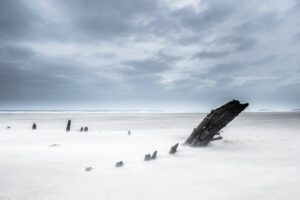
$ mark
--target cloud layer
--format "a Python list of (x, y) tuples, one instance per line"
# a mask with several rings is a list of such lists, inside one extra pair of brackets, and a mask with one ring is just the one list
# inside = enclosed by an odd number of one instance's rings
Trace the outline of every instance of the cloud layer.
[(262, 108), (289, 109), (300, 107), (300, 28), (300, 1), (268, 1), (212, 0), (208, 1), (184, 0), (171, 1), (167, 0), (129, 0), (125, 1), (109, 0), (56, 0), (52, 1), (44, 0), (21, 1), (1, 0), (0, 5), (0, 109), (179, 109), (194, 109), (199, 110), (214, 107), (234, 98), (251, 103), (253, 110)]

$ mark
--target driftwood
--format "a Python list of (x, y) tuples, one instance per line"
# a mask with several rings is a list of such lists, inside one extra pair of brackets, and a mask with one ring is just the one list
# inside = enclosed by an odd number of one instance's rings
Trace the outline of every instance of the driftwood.
[(68, 120), (67, 127), (66, 126), (66, 131), (69, 132), (71, 127), (71, 120)]
[(169, 151), (169, 154), (175, 154), (177, 152), (177, 148), (179, 144), (180, 143), (176, 143), (174, 146), (173, 145)]
[(203, 120), (198, 126), (198, 127), (194, 129), (192, 133), (184, 143), (193, 146), (205, 146), (211, 142), (211, 141), (218, 140), (222, 139), (222, 138), (219, 131), (223, 128), (248, 106), (248, 103), (244, 104), (242, 104), (238, 101), (237, 100), (233, 100), (215, 110), (212, 110)]

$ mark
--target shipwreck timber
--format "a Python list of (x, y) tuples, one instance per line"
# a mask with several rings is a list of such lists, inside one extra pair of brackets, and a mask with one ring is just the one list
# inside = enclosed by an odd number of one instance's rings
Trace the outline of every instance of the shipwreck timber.
[(185, 142), (184, 144), (185, 144), (193, 146), (204, 146), (208, 145), (211, 141), (218, 140), (222, 139), (222, 138), (219, 131), (223, 128), (230, 122), (249, 105), (248, 103), (242, 104), (238, 101), (236, 100), (232, 100), (226, 104), (216, 109), (211, 111), (203, 120), (198, 126), (198, 127), (194, 129), (192, 133)]

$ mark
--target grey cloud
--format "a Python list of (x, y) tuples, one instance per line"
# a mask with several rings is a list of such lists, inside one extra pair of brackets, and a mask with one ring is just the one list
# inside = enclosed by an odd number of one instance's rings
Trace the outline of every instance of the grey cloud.
[(256, 67), (260, 65), (270, 65), (277, 59), (277, 55), (270, 55), (258, 59), (254, 59), (236, 62), (222, 63), (217, 64), (213, 66), (208, 67), (207, 71), (206, 72), (201, 74), (201, 76), (205, 76), (209, 78), (218, 77), (221, 75), (224, 79), (224, 77), (239, 76), (244, 75), (242, 76), (252, 75), (256, 74), (258, 70)]
[(270, 55), (265, 57), (264, 57), (257, 60), (250, 61), (249, 64), (250, 65), (255, 65), (268, 64), (268, 65), (270, 64), (278, 58), (278, 56), (276, 55)]
[[(249, 9), (248, 2), (234, 0), (226, 1), (200, 1), (205, 7), (200, 11), (190, 5), (178, 8), (171, 8), (160, 1), (134, 0), (123, 1), (111, 0), (83, 0), (50, 1), (53, 10), (44, 13), (32, 1), (10, 0), (2, 0), (0, 6), (0, 110), (5, 104), (20, 105), (27, 101), (33, 104), (68, 102), (65, 105), (75, 102), (90, 104), (93, 100), (97, 106), (112, 102), (117, 104), (125, 102), (155, 102), (164, 101), (169, 104), (178, 100), (181, 105), (192, 103), (198, 105), (214, 101), (220, 103), (232, 98), (236, 98), (247, 101), (264, 101), (271, 98), (275, 101), (298, 106), (300, 98), (297, 94), (299, 86), (295, 69), (299, 64), (299, 59), (294, 56), (299, 48), (300, 39), (297, 21), (299, 1), (285, 13), (279, 13), (281, 9), (267, 8), (261, 9), (258, 2), (249, 2), (255, 5)], [(61, 55), (53, 48), (45, 48), (49, 44), (59, 44), (57, 48), (68, 46), (65, 51), (72, 50)], [(140, 59), (128, 55), (127, 48), (138, 55)], [(267, 43), (270, 36), (277, 42)], [(232, 84), (242, 79), (241, 85)], [(33, 48), (34, 45), (42, 47), (41, 49)], [(72, 54), (73, 46), (77, 55)], [(197, 47), (204, 50), (196, 52)]]
[(297, 13), (299, 13), (300, 5), (300, 1), (299, 0), (295, 0), (293, 5), (289, 11)]
[(105, 39), (119, 37), (123, 37), (127, 36), (131, 33), (135, 33), (139, 30), (138, 24), (135, 23), (138, 18), (141, 17), (146, 16), (153, 13), (157, 7), (157, 1), (135, 0), (122, 1), (112, 0), (103, 0), (99, 1), (95, 0), (82, 1), (80, 0), (70, 1), (56, 1), (57, 5), (60, 5), (62, 9), (64, 9), (68, 16), (71, 20), (71, 27), (79, 37), (87, 38), (91, 37), (95, 39)]
[(197, 34), (196, 35), (190, 36), (183, 36), (175, 40), (176, 43), (182, 46), (187, 46), (192, 45), (199, 42), (200, 40), (201, 42), (201, 35)]
[(2, 47), (0, 47), (0, 60), (7, 60), (16, 61), (21, 59), (21, 60), (30, 58), (31, 57), (34, 55), (34, 52), (31, 50), (27, 48), (14, 46), (12, 45), (2, 45)]
[(294, 40), (299, 41), (300, 41), (300, 32), (296, 34), (295, 34), (293, 38)]
[(254, 39), (241, 36), (234, 35), (230, 35), (218, 39), (216, 40), (216, 44), (222, 45), (226, 44), (233, 45), (233, 47), (226, 48), (228, 49), (226, 50), (222, 50), (202, 51), (193, 55), (192, 59), (216, 59), (225, 57), (230, 54), (242, 51), (245, 51), (250, 49), (254, 47), (257, 43), (258, 42)]
[(216, 75), (222, 75), (229, 76), (241, 72), (245, 66), (245, 64), (238, 62), (235, 62), (231, 63), (226, 63), (218, 64), (214, 66), (210, 67), (206, 74), (207, 75), (211, 75), (209, 76)]
[(19, 0), (12, 1), (8, 0), (1, 0), (0, 5), (0, 41), (5, 42), (8, 40), (12, 40), (33, 39), (36, 37), (37, 33), (35, 30), (42, 24), (42, 20), (36, 12), (23, 1)]
[(155, 59), (148, 59), (144, 60), (135, 60), (123, 62), (123, 64), (130, 66), (130, 68), (125, 68), (127, 69), (123, 70), (123, 73), (126, 73), (128, 75), (134, 75), (139, 74), (137, 75), (145, 74), (143, 75), (151, 74), (155, 74), (161, 72), (162, 72), (171, 68), (168, 63)]
[(254, 47), (254, 45), (258, 42), (253, 38), (251, 38), (238, 35), (231, 35), (218, 39), (217, 43), (224, 44), (233, 44), (234, 46), (233, 52), (234, 51), (242, 51), (250, 49)]
[(157, 57), (158, 60), (162, 60), (162, 61), (171, 63), (182, 60), (183, 58), (184, 60), (184, 58), (180, 56), (176, 56), (167, 54), (162, 51), (160, 51), (154, 56)]
[(157, 1), (134, 0), (122, 1), (122, 2), (114, 0), (113, 1), (105, 0), (98, 1), (94, 0), (90, 0), (84, 1), (80, 0), (70, 1), (53, 1), (49, 3), (54, 5), (56, 12), (63, 17), (62, 22), (53, 22), (50, 15), (46, 17), (37, 11), (39, 8), (30, 1), (26, 2), (19, 0), (14, 1), (4, 0), (0, 2), (0, 40), (11, 39), (15, 41), (23, 39), (35, 41), (44, 40), (49, 41), (53, 40), (56, 41), (91, 42), (98, 40), (116, 39), (122, 37), (127, 37), (133, 34), (143, 35), (148, 28), (136, 22), (140, 19), (146, 18), (150, 15), (155, 14), (157, 8)]
[[(105, 96), (119, 86), (112, 80), (104, 76), (97, 74), (97, 69), (82, 68), (79, 64), (73, 62), (66, 59), (51, 59), (44, 57), (36, 56), (32, 52), (28, 58), (28, 56), (24, 56), (22, 52), (22, 57), (18, 57), (18, 60), (11, 61), (8, 56), (4, 59), (0, 59), (0, 64), (1, 68), (0, 75), (0, 103), (11, 102), (21, 103), (27, 101), (34, 103), (37, 103), (42, 101), (59, 103), (69, 101), (71, 98), (73, 102), (85, 99), (86, 100), (93, 97), (97, 99), (105, 99)], [(18, 50), (14, 49), (13, 53), (17, 52), (17, 54), (10, 54), (9, 56), (15, 56), (25, 49)], [(101, 92), (97, 91), (101, 88)]]
[(264, 13), (262, 14), (254, 13), (254, 16), (252, 16), (240, 25), (235, 28), (237, 32), (244, 34), (250, 35), (256, 33), (263, 31), (271, 31), (272, 28), (276, 26), (280, 23), (280, 20), (276, 12), (272, 11), (273, 12)]
[(94, 57), (100, 59), (104, 58), (105, 59), (112, 59), (116, 57), (116, 54), (112, 53), (107, 53), (98, 52), (94, 53), (92, 57)]
[[(237, 84), (231, 85), (237, 77), (215, 77), (203, 76), (197, 77), (193, 76), (190, 78), (185, 79), (175, 82), (173, 89), (176, 91), (180, 91), (183, 95), (188, 96), (192, 96), (193, 101), (198, 101), (205, 102), (206, 105), (220, 105), (234, 98), (238, 99), (242, 101), (251, 102), (253, 106), (258, 103), (262, 103), (269, 106), (273, 107), (277, 104), (287, 105), (290, 103), (295, 105), (297, 99), (299, 99), (300, 97), (298, 92), (296, 92), (299, 85), (288, 85), (284, 87), (278, 87), (279, 80), (275, 79), (268, 78), (264, 78), (253, 80), (249, 80), (245, 81), (241, 84)], [(213, 84), (206, 84), (212, 81), (213, 81)], [(260, 95), (261, 93), (265, 93), (265, 95)], [(270, 90), (271, 87), (275, 90)]]
[(123, 74), (130, 75), (149, 75), (158, 74), (165, 71), (172, 69), (172, 66), (176, 61), (184, 59), (183, 58), (179, 56), (175, 56), (167, 54), (160, 50), (157, 54), (151, 57), (145, 59), (125, 61), (122, 63), (130, 67), (121, 70)]
[(180, 24), (184, 27), (201, 32), (213, 27), (221, 23), (227, 19), (231, 16), (232, 16), (235, 11), (235, 7), (231, 4), (228, 4), (228, 2), (222, 1), (207, 1), (207, 6), (208, 8), (202, 12), (198, 13), (196, 11), (193, 7), (185, 7), (172, 13), (172, 16), (179, 19)]
[(203, 59), (207, 58), (208, 59), (212, 59), (221, 58), (226, 56), (231, 52), (229, 51), (202, 51), (198, 53), (193, 56), (192, 59)]

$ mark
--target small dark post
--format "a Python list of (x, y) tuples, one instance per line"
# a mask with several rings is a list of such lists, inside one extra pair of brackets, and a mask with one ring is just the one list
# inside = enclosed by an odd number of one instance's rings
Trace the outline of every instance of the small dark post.
[(84, 130), (84, 132), (88, 132), (88, 127), (85, 127)]
[(80, 132), (83, 132), (83, 127), (81, 127), (80, 130)]
[(87, 172), (92, 171), (94, 169), (91, 167), (86, 167), (85, 170)]
[(123, 161), (120, 161), (116, 163), (115, 166), (116, 167), (122, 167), (124, 165)]
[(151, 158), (152, 159), (156, 159), (157, 155), (157, 151), (155, 150), (152, 155)]
[(129, 129), (128, 134), (129, 135), (131, 135), (131, 131)]
[(169, 154), (175, 154), (177, 150), (177, 148), (179, 144), (178, 142), (177, 144), (176, 144), (173, 146), (171, 148), (169, 152)]
[(32, 128), (32, 130), (36, 130), (37, 127), (35, 123), (33, 123)]
[(68, 120), (67, 127), (66, 126), (66, 131), (69, 132), (71, 127), (71, 120)]
[(150, 154), (146, 154), (144, 158), (144, 161), (148, 161), (151, 160), (151, 155)]

